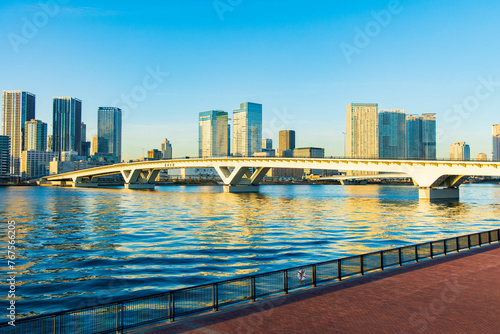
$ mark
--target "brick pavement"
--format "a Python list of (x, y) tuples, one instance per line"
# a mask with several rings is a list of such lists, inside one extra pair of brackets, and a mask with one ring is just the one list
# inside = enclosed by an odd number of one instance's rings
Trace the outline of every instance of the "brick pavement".
[(500, 245), (496, 244), (407, 266), (327, 285), (262, 300), (255, 303), (223, 309), (219, 312), (185, 318), (170, 324), (162, 324), (129, 331), (135, 334), (188, 333), (192, 334), (247, 333), (394, 333), (402, 334), (419, 333), (500, 333)]

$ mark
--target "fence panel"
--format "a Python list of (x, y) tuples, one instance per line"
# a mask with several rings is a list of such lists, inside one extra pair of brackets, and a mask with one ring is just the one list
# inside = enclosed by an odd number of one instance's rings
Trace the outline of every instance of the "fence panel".
[(430, 258), (431, 255), (430, 250), (430, 243), (427, 243), (423, 244), (417, 245), (417, 252), (418, 260), (423, 259)]
[(457, 238), (454, 238), (450, 239), (446, 239), (445, 241), (445, 245), (446, 253), (455, 252), (457, 251)]
[(321, 282), (337, 280), (338, 278), (338, 261), (333, 261), (325, 263), (319, 264), (316, 267), (316, 272), (317, 282), (319, 283)]
[(147, 297), (125, 302), (123, 304), (123, 324), (124, 328), (127, 328), (157, 321), (168, 319), (169, 315), (169, 297), (168, 293), (163, 295), (159, 295)]
[(251, 299), (251, 278), (244, 278), (242, 279), (234, 280), (221, 283), (218, 284), (218, 300), (219, 306), (222, 306), (239, 302)]
[(490, 231), (490, 238), (491, 242), (495, 242), (499, 241), (499, 234), (500, 230), (496, 230), (494, 231)]
[(196, 287), (184, 290), (177, 291), (173, 292), (174, 304), (173, 310), (176, 317), (193, 313), (201, 312), (202, 311), (211, 310), (213, 306), (212, 291), (212, 285), (203, 285), (205, 286)]
[(468, 236), (462, 236), (460, 237), (459, 238), (459, 248), (460, 250), (469, 248), (468, 240)]
[(445, 241), (443, 240), (439, 241), (436, 241), (431, 243), (432, 245), (432, 252), (433, 256), (443, 255), (445, 252)]
[(416, 260), (416, 256), (415, 247), (413, 246), (409, 246), (401, 248), (401, 251), (402, 263), (414, 262)]
[(479, 234), (472, 234), (474, 235), (470, 235), (470, 246), (473, 247), (479, 246), (480, 242), (479, 241)]
[(386, 268), (392, 266), (399, 265), (399, 251), (398, 249), (394, 249), (392, 250), (387, 250), (383, 251), (383, 267)]
[(61, 316), (61, 326), (60, 324), (61, 333), (81, 334), (94, 333), (104, 333), (112, 331), (120, 326), (121, 312), (117, 304), (111, 304), (92, 308), (75, 311), (71, 311), (66, 313)]
[(363, 272), (369, 272), (374, 270), (381, 269), (382, 265), (381, 260), (381, 254), (380, 252), (378, 253), (370, 254), (362, 256), (363, 264)]
[[(286, 269), (288, 282), (287, 282), (289, 290), (307, 287), (308, 286), (312, 286), (312, 266), (304, 266), (304, 267), (287, 270)], [(303, 279), (302, 282), (299, 278), (299, 271), (302, 273), (301, 269), (302, 270), (304, 271), (302, 275)]]
[(341, 261), (341, 272), (342, 278), (357, 275), (361, 273), (361, 256), (355, 256), (357, 257), (352, 257), (339, 260)]
[(488, 244), (490, 241), (489, 236), (489, 232), (482, 232), (484, 233), (480, 233), (480, 243), (481, 245)]
[(277, 293), (283, 292), (283, 272), (282, 271), (278, 272), (271, 273), (258, 275), (255, 278), (255, 282), (256, 298), (261, 297)]

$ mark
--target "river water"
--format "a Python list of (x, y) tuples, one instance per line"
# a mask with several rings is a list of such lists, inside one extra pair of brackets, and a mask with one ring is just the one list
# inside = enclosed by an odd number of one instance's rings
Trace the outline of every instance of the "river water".
[[(0, 250), (7, 254), (7, 220), (14, 220), (16, 224), (17, 257), (16, 261), (17, 295), (16, 311), (19, 315), (26, 316), (87, 306), (245, 275), (275, 270), (403, 245), (496, 228), (500, 225), (500, 184), (474, 184), (461, 186), (461, 201), (428, 202), (418, 200), (418, 188), (407, 186), (372, 185), (354, 186), (322, 185), (293, 185), (261, 186), (260, 194), (225, 194), (220, 186), (159, 186), (153, 191), (135, 191), (118, 188), (85, 189), (39, 187), (0, 187), (0, 215), (2, 222)], [(7, 257), (2, 257), (0, 266), (3, 290), (7, 291)], [(1, 293), (0, 302), (7, 306), (7, 293)]]

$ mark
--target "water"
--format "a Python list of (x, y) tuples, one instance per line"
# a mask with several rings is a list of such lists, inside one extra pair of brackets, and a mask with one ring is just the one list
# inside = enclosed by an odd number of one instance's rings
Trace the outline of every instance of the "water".
[[(197, 186), (164, 186), (152, 191), (132, 191), (121, 189), (81, 189), (38, 187), (0, 187), (0, 216), (3, 222), (0, 249), (7, 252), (6, 220), (15, 220), (17, 224), (17, 294), (20, 298), (16, 305), (18, 314), (25, 316), (87, 306), (245, 275), (280, 269), (455, 235), (498, 228), (500, 208), (500, 185), (476, 184), (461, 186), (461, 201), (433, 203), (418, 200), (418, 191), (415, 187), (370, 185), (360, 186), (311, 185), (277, 186), (261, 186), (261, 194), (224, 194), (221, 187)], [(7, 259), (3, 257), (1, 267), (3, 290), (7, 291), (5, 278)], [(7, 305), (7, 293), (1, 293), (0, 303)]]

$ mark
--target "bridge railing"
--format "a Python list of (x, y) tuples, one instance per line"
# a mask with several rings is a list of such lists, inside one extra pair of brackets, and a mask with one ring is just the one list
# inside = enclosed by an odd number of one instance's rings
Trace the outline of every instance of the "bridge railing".
[(314, 287), (321, 284), (367, 274), (372, 272), (409, 264), (436, 257), (449, 255), (463, 250), (499, 242), (500, 236), (500, 229), (488, 231), (406, 246), (291, 268), (186, 288), (148, 296), (95, 306), (15, 320), (15, 328), (7, 323), (0, 324), (0, 333), (33, 334), (51, 333), (58, 334), (122, 333), (126, 329), (163, 321), (172, 321), (193, 314), (217, 310), (224, 307), (241, 303), (250, 302), (272, 295), (285, 294), (293, 290)]

